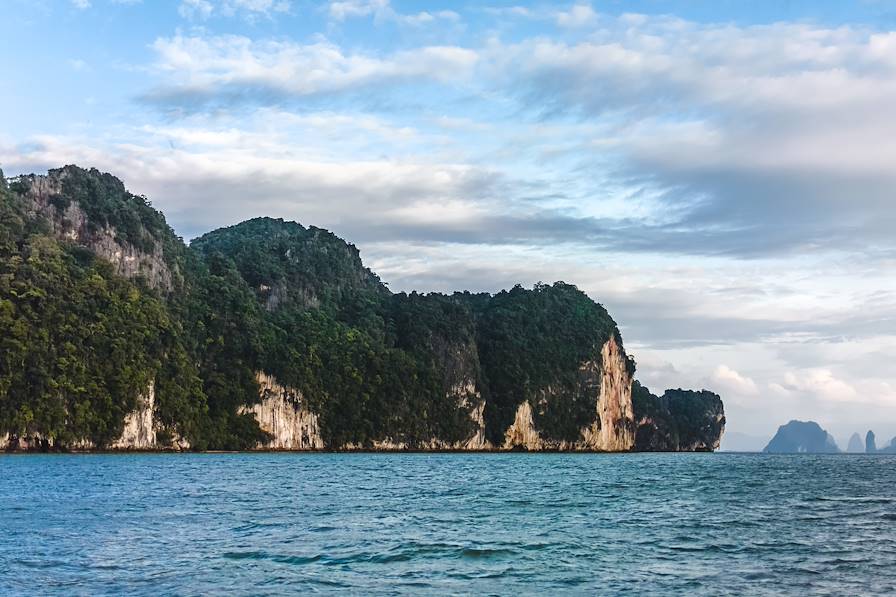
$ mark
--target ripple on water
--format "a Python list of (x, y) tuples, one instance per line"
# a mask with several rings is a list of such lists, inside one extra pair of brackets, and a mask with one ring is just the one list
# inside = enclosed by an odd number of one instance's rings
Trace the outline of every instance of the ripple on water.
[(337, 454), (224, 454), (216, 455), (36, 456), (0, 457), (0, 594), (280, 594), (286, 592), (435, 595), (464, 593), (689, 595), (750, 594), (893, 594), (896, 583), (896, 534), (889, 522), (896, 520), (896, 457), (874, 457), (657, 454), (601, 455)]

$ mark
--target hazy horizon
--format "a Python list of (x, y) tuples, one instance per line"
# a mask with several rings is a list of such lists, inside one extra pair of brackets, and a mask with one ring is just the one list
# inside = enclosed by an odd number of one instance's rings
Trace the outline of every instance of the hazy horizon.
[(177, 233), (187, 238), (255, 216), (272, 216), (326, 228), (359, 247), (363, 260), (395, 291), (487, 291), (560, 279), (575, 284), (609, 309), (638, 363), (638, 378), (651, 389), (705, 387), (721, 394), (730, 431), (768, 440), (789, 419), (817, 421), (845, 450), (850, 434), (873, 430), (881, 447), (896, 435), (896, 257), (892, 190), (896, 184), (896, 10), (890, 2), (699, 3), (667, 1), (569, 3), (336, 1), (319, 3), (279, 0), (67, 0), (13, 1), (0, 25), (10, 50), (0, 58), (9, 92), (0, 96), (0, 165), (8, 177), (73, 164), (110, 171), (164, 212)]

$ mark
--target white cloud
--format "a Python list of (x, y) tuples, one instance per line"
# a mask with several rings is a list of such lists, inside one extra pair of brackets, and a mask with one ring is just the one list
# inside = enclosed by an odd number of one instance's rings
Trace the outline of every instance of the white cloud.
[(80, 10), (85, 10), (91, 7), (91, 0), (71, 0), (72, 5), (76, 8)]
[(789, 391), (797, 391), (810, 394), (821, 399), (833, 401), (850, 401), (858, 399), (868, 400), (868, 396), (860, 396), (854, 387), (842, 380), (835, 377), (830, 370), (823, 368), (814, 368), (801, 371), (792, 371), (785, 374), (783, 382), (780, 386)]
[(154, 69), (168, 78), (165, 85), (147, 97), (160, 102), (200, 101), (233, 92), (242, 98), (252, 94), (281, 94), (301, 96), (336, 92), (393, 81), (416, 79), (442, 80), (455, 78), (470, 70), (478, 59), (476, 52), (465, 48), (449, 46), (430, 46), (382, 57), (344, 53), (340, 47), (324, 41), (306, 45), (287, 41), (255, 41), (244, 36), (186, 37), (178, 35), (172, 38), (158, 38), (152, 46), (159, 57)]
[(182, 0), (178, 10), (179, 13), (182, 17), (190, 19), (208, 19), (212, 14), (214, 7), (209, 0)]
[(271, 17), (274, 13), (288, 13), (291, 9), (291, 3), (287, 0), (220, 0), (216, 3), (211, 0), (182, 0), (178, 10), (182, 18), (204, 20), (216, 15), (225, 16), (233, 16), (239, 14), (245, 15), (250, 22), (259, 16)]
[(758, 394), (758, 389), (756, 384), (753, 379), (742, 375), (740, 373), (726, 365), (722, 364), (717, 367), (711, 377), (711, 382), (720, 388), (721, 391), (727, 391), (746, 396), (753, 396)]
[(592, 8), (590, 4), (577, 4), (565, 11), (558, 11), (555, 16), (557, 24), (562, 27), (583, 27), (592, 24), (597, 21), (598, 15)]
[(426, 11), (404, 14), (393, 9), (389, 0), (338, 0), (329, 3), (327, 9), (330, 18), (335, 21), (343, 21), (348, 19), (373, 16), (377, 21), (392, 21), (402, 24), (416, 26), (432, 23), (438, 20), (455, 21), (460, 20), (460, 16), (457, 12), (449, 10)]
[(328, 6), (328, 12), (331, 18), (340, 21), (350, 18), (382, 14), (391, 9), (389, 0), (343, 0), (330, 2)]

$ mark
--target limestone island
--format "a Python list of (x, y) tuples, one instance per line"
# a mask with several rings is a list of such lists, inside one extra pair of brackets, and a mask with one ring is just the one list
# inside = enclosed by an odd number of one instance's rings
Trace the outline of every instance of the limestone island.
[(146, 198), (129, 193), (120, 179), (97, 170), (68, 166), (47, 173), (0, 179), (0, 449), (12, 451), (152, 450), (587, 451), (711, 451), (717, 448), (726, 422), (721, 398), (708, 391), (669, 390), (658, 397), (634, 380), (635, 360), (625, 352), (619, 328), (604, 308), (572, 285), (561, 282), (514, 288), (496, 293), (394, 293), (362, 263), (357, 248), (326, 230), (277, 219), (257, 218), (183, 242)]

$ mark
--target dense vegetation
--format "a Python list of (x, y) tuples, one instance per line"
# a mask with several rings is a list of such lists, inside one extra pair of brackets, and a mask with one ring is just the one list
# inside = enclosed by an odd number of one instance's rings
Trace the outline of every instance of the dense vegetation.
[(205, 398), (198, 389), (198, 378), (181, 340), (182, 332), (179, 322), (172, 318), (165, 303), (151, 292), (112, 274), (109, 264), (95, 258), (91, 252), (80, 247), (58, 243), (38, 221), (27, 219), (21, 199), (5, 190), (0, 190), (0, 335), (0, 427), (12, 431), (40, 430), (47, 438), (69, 443), (86, 438), (103, 445), (120, 435), (124, 415), (135, 409), (138, 396), (145, 392), (150, 382), (157, 382), (160, 396), (157, 406), (162, 422), (177, 422), (186, 433), (196, 433), (197, 419), (205, 409)]
[(707, 450), (713, 448), (714, 443), (721, 437), (725, 422), (723, 405), (719, 396), (706, 390), (696, 391), (677, 389), (669, 389), (661, 396), (653, 395), (646, 387), (635, 381), (632, 388), (632, 401), (636, 420), (639, 424), (637, 431), (635, 449), (643, 451)]
[[(240, 409), (258, 399), (257, 370), (300, 390), (320, 421), (326, 445), (368, 445), (384, 439), (419, 447), (436, 438), (446, 442), (463, 441), (474, 431), (470, 414), (480, 398), (468, 390), (478, 388), (486, 402), (486, 433), (497, 444), (521, 402), (529, 400), (540, 432), (547, 438), (570, 441), (595, 418), (598, 379), (579, 368), (584, 361), (599, 361), (602, 344), (620, 332), (606, 310), (572, 285), (561, 283), (514, 289), (496, 294), (394, 294), (362, 264), (357, 249), (325, 230), (263, 217), (206, 234), (186, 246), (145, 198), (129, 194), (119, 180), (108, 174), (69, 166), (49, 172), (49, 188), (60, 189), (48, 199), (57, 216), (82, 212), (91, 232), (114, 235), (114, 242), (162, 257), (175, 284), (161, 288), (140, 277), (121, 278), (83, 242), (77, 245), (30, 209), (37, 177), (19, 177), (8, 187), (0, 175), (0, 422), (0, 434), (40, 434), (62, 446), (82, 441), (104, 446), (120, 435), (123, 420), (152, 382), (156, 391), (156, 414), (163, 438), (184, 437), (195, 448), (241, 449), (253, 446), (265, 437), (254, 418)], [(683, 418), (692, 416), (687, 397), (675, 401)], [(685, 422), (674, 422), (678, 436), (688, 433)]]
[(553, 285), (538, 284), (531, 291), (518, 286), (508, 291), (503, 291), (481, 304), (477, 310), (477, 345), (482, 366), (486, 403), (486, 429), (493, 442), (499, 443), (504, 430), (512, 423), (518, 405), (527, 399), (532, 405), (537, 425), (550, 439), (575, 440), (581, 430), (595, 418), (597, 393), (592, 383), (579, 372), (578, 365), (586, 361), (599, 361), (601, 347), (618, 329), (606, 310), (572, 285), (559, 282)]

